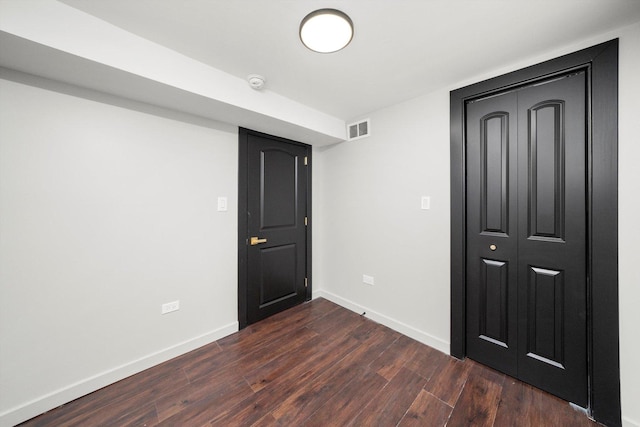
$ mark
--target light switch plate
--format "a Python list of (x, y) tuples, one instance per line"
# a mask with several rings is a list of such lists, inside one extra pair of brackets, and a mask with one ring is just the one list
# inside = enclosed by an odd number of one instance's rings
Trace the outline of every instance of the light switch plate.
[(421, 209), (425, 210), (429, 210), (430, 208), (430, 197), (428, 196), (422, 196), (421, 201)]
[(227, 197), (218, 197), (217, 202), (217, 210), (220, 211), (226, 211), (228, 210), (227, 201)]

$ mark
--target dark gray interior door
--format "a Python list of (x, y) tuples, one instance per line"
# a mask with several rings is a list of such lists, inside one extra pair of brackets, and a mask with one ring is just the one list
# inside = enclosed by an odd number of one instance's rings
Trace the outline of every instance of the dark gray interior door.
[(584, 71), (499, 95), (467, 103), (467, 178), (467, 266), (467, 355), (472, 358), (584, 407), (588, 405), (587, 382), (587, 276), (586, 129), (586, 80)]
[(307, 202), (307, 168), (305, 159), (308, 150), (307, 146), (286, 143), (279, 139), (256, 133), (248, 133), (247, 154), (247, 181), (248, 185), (247, 204), (247, 277), (248, 281), (247, 298), (247, 315), (248, 323), (252, 323), (303, 302), (306, 298), (306, 272), (307, 236), (305, 223)]

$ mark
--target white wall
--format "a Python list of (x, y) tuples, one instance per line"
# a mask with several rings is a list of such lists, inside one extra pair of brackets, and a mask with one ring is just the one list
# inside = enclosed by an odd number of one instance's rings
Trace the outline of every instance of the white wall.
[[(12, 80), (0, 79), (0, 426), (13, 424), (169, 358), (237, 331), (237, 129), (207, 120), (194, 124), (171, 112), (4, 71)], [(180, 299), (180, 311), (161, 316), (161, 303)], [(229, 212), (217, 212), (217, 196), (229, 197)]]
[[(448, 353), (449, 329), (449, 132), (448, 91), (443, 90), (433, 94), (371, 114), (371, 137), (315, 150), (315, 179), (317, 183), (314, 199), (314, 236), (321, 240), (314, 254), (316, 266), (315, 284), (321, 295), (361, 312), (366, 310), (368, 316)], [(431, 210), (421, 210), (421, 196), (430, 196)], [(375, 277), (375, 286), (364, 285), (362, 281), (363, 274)]]
[[(640, 188), (640, 128), (638, 100), (640, 93), (640, 24), (610, 34), (606, 34), (488, 74), (472, 77), (459, 84), (371, 114), (372, 135), (368, 138), (316, 150), (315, 155), (314, 235), (318, 236), (314, 253), (316, 295), (326, 297), (367, 315), (443, 351), (449, 351), (450, 311), (449, 244), (449, 90), (533, 64), (620, 36), (620, 117), (619, 140), (620, 278), (621, 370), (623, 419), (626, 426), (640, 426), (640, 369), (635, 356), (640, 353), (637, 326), (640, 322), (640, 274), (637, 270), (640, 229), (637, 225)], [(431, 196), (431, 210), (420, 210), (420, 195)], [(375, 286), (369, 286), (362, 283), (362, 274), (375, 276)]]
[(621, 377), (623, 422), (627, 426), (640, 427), (640, 366), (637, 359), (640, 354), (640, 344), (638, 328), (640, 323), (640, 277), (638, 247), (640, 240), (640, 227), (638, 227), (638, 214), (640, 210), (640, 128), (638, 97), (640, 93), (640, 24), (621, 33), (620, 43), (619, 129), (619, 286)]

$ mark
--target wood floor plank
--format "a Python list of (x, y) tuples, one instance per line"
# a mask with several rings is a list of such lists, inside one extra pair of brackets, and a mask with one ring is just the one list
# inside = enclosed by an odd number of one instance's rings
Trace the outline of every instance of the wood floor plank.
[(244, 329), (235, 334), (228, 336), (217, 341), (221, 348), (225, 350), (233, 349), (240, 350), (264, 344), (286, 335), (292, 330), (306, 326), (308, 323), (321, 318), (335, 311), (342, 311), (339, 306), (326, 300), (314, 300), (314, 301), (296, 306), (282, 313), (277, 314), (254, 324), (248, 326)]
[(568, 402), (562, 400), (522, 382), (508, 377), (504, 382), (503, 390), (497, 411), (497, 415), (494, 423), (494, 427), (504, 427), (516, 425), (524, 427), (551, 426), (587, 426), (594, 427), (599, 425), (571, 407)]
[(258, 347), (253, 351), (247, 353), (236, 360), (233, 364), (233, 369), (237, 369), (241, 372), (245, 372), (253, 370), (285, 354), (296, 352), (298, 348), (317, 336), (316, 332), (304, 327), (303, 328), (295, 330), (282, 339), (276, 340), (268, 344)]
[[(144, 425), (151, 427), (158, 425), (158, 418), (154, 404), (148, 404), (138, 407), (132, 407), (130, 403), (126, 402), (118, 402), (113, 405), (102, 406), (88, 412), (74, 411), (73, 416), (65, 417), (60, 417), (40, 416), (21, 424), (21, 427), (64, 426), (112, 425), (115, 426), (140, 426)], [(53, 412), (59, 412), (59, 408), (43, 415)]]
[(250, 426), (252, 427), (281, 427), (280, 425), (271, 414), (267, 414), (255, 423)]
[(444, 427), (447, 423), (453, 408), (430, 393), (423, 389), (412, 404), (398, 425), (398, 427)]
[(460, 361), (453, 358), (448, 358), (445, 363), (441, 366), (439, 371), (435, 373), (424, 388), (436, 397), (452, 407), (455, 405), (466, 382), (471, 368), (471, 364)]
[(345, 328), (352, 330), (363, 323), (369, 323), (366, 318), (364, 318), (349, 310), (339, 310), (329, 316), (324, 316), (307, 324), (307, 327), (319, 334), (322, 334), (335, 331), (338, 332)]
[(348, 425), (363, 408), (387, 385), (387, 381), (374, 371), (366, 370), (362, 374), (355, 377), (341, 390), (328, 399), (321, 407), (300, 424), (295, 422), (288, 425), (303, 425), (311, 427), (333, 427), (342, 427)]
[(293, 351), (283, 354), (267, 363), (247, 372), (244, 376), (250, 386), (256, 392), (266, 387), (275, 382), (293, 378), (307, 370), (311, 369), (314, 365), (318, 368), (321, 364), (332, 360), (336, 362), (346, 355), (359, 344), (355, 339), (348, 336), (337, 337), (337, 340), (332, 337), (322, 337), (318, 336), (311, 339)]
[(447, 427), (465, 427), (469, 426), (488, 427), (493, 426), (497, 411), (497, 407), (502, 393), (502, 386), (479, 375), (470, 375), (465, 385), (461, 395), (452, 412)]
[(223, 387), (219, 387), (215, 392), (204, 392), (200, 390), (191, 395), (184, 401), (180, 403), (181, 408), (171, 416), (161, 421), (157, 426), (202, 426), (214, 419), (224, 412), (249, 396), (253, 396), (253, 392), (244, 379), (232, 383), (225, 383)]
[(223, 351), (216, 341), (212, 343), (208, 344), (189, 352), (174, 358), (162, 364), (163, 369), (176, 368), (186, 369), (195, 364), (197, 364), (214, 356)]
[(177, 387), (173, 390), (155, 400), (159, 421), (163, 421), (177, 414), (190, 406), (206, 400), (209, 396), (224, 393), (230, 384), (239, 384), (246, 382), (240, 372), (233, 369), (226, 369), (213, 372), (208, 375), (181, 387)]
[(507, 375), (474, 361), (470, 359), (466, 359), (464, 363), (471, 364), (471, 368), (468, 376), (479, 376), (484, 378), (501, 386), (503, 385), (507, 377)]
[(272, 415), (283, 425), (299, 425), (316, 411), (328, 400), (343, 389), (353, 378), (363, 375), (367, 372), (367, 367), (349, 365), (331, 372), (331, 375), (322, 376), (309, 383), (301, 388), (296, 389), (294, 392), (272, 411)]
[(214, 420), (213, 425), (231, 425), (235, 423), (239, 425), (250, 425), (256, 422), (288, 398), (319, 376), (325, 374), (328, 369), (336, 364), (360, 345), (358, 341), (349, 336), (343, 336), (336, 344), (323, 347), (309, 359), (302, 359), (292, 362), (289, 369), (279, 371), (280, 375), (266, 375), (268, 387), (262, 389), (253, 396), (244, 400), (221, 416)]
[(134, 411), (130, 403), (132, 399), (141, 402), (153, 402), (155, 398), (163, 395), (178, 387), (188, 384), (188, 381), (182, 369), (173, 367), (168, 368), (162, 364), (115, 383), (67, 404), (57, 410), (50, 411), (23, 424), (24, 426), (63, 425), (85, 425), (85, 420), (89, 419), (93, 414), (108, 408), (120, 408), (128, 413)]
[(185, 369), (186, 374), (190, 381), (192, 381), (197, 378), (222, 369), (234, 369), (244, 371), (252, 370), (285, 353), (292, 351), (296, 348), (317, 335), (315, 332), (305, 327), (301, 327), (293, 330), (287, 335), (268, 342), (242, 349), (234, 348), (226, 348), (215, 356), (202, 363), (194, 364)]
[(344, 387), (350, 379), (362, 374), (370, 363), (398, 338), (393, 334), (381, 328), (380, 333), (367, 340), (332, 367), (323, 375), (299, 388), (271, 413), (279, 422), (285, 425), (297, 425), (309, 416), (322, 405), (323, 401), (329, 398)]
[[(268, 420), (270, 408), (277, 404), (271, 401), (274, 397), (267, 392), (263, 393), (266, 390), (262, 390), (251, 397), (246, 398), (210, 421), (207, 426), (249, 426), (261, 422), (266, 416)], [(272, 390), (276, 393), (281, 394), (276, 390)]]
[(251, 425), (257, 422), (267, 415), (270, 411), (292, 394), (300, 387), (300, 384), (305, 384), (318, 373), (308, 369), (296, 378), (288, 381), (278, 381), (270, 384), (268, 388), (263, 389), (239, 403), (214, 419), (210, 424), (214, 426), (237, 425), (242, 426)]
[(360, 316), (362, 320), (359, 325), (350, 332), (349, 334), (360, 341), (365, 341), (378, 331), (379, 327), (378, 324), (367, 319), (363, 316)]
[(186, 364), (183, 370), (186, 376), (189, 381), (194, 381), (199, 378), (204, 377), (230, 366), (235, 363), (240, 359), (246, 357), (250, 353), (256, 351), (256, 348), (243, 350), (233, 348), (229, 349), (226, 349), (207, 358), (203, 358), (190, 363)]
[(423, 345), (410, 338), (405, 336), (401, 336), (372, 363), (371, 368), (388, 380), (391, 380), (409, 360), (416, 356), (417, 353), (421, 352)]
[(353, 426), (375, 426), (384, 427), (397, 425), (412, 404), (423, 388), (427, 380), (411, 371), (406, 368), (401, 368), (398, 372), (384, 388), (367, 405), (360, 413), (351, 424)]
[(139, 426), (153, 427), (158, 425), (158, 419), (155, 406), (150, 404), (135, 408), (131, 408), (129, 403), (129, 408), (124, 410), (119, 407), (112, 406), (93, 412), (86, 423), (84, 421), (77, 423), (80, 425), (109, 425), (122, 427)]
[(423, 344), (420, 351), (409, 358), (403, 366), (428, 380), (430, 380), (434, 374), (440, 370), (452, 357), (438, 350)]
[(365, 343), (372, 338), (381, 333), (387, 334), (391, 343), (395, 342), (398, 339), (403, 336), (403, 335), (387, 327), (367, 319), (362, 318), (366, 321), (349, 334), (360, 341), (360, 342)]

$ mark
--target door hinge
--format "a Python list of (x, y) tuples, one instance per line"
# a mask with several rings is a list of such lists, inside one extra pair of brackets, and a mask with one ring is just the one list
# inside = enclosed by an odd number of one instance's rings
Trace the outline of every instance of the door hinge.
[(307, 166), (308, 164), (308, 158), (306, 155), (304, 158), (304, 165)]
[(305, 288), (309, 287), (308, 286), (308, 280), (305, 276), (304, 282), (305, 284)]
[(307, 226), (308, 224), (308, 219), (305, 215), (304, 221), (304, 225)]

